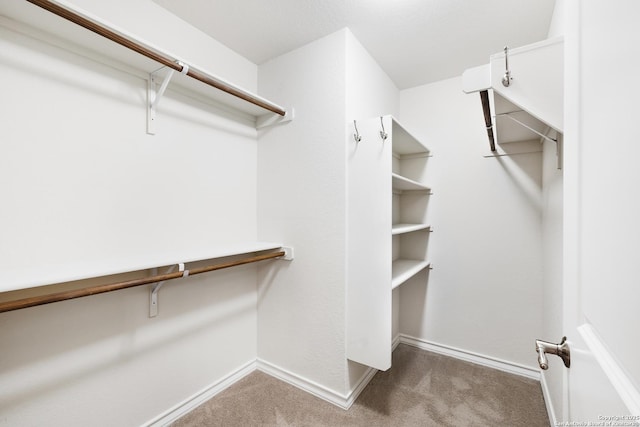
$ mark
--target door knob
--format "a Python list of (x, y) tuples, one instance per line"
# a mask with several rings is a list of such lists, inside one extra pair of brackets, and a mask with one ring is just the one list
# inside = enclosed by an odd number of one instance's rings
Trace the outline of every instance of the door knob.
[(562, 358), (565, 367), (570, 368), (570, 351), (565, 335), (560, 344), (552, 343), (536, 339), (536, 350), (538, 354), (538, 362), (541, 369), (546, 370), (548, 369), (548, 364), (546, 354), (554, 354)]

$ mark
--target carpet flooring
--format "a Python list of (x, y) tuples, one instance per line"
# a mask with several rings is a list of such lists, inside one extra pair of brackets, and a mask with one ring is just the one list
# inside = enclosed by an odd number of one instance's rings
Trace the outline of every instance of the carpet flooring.
[(394, 352), (392, 369), (376, 374), (349, 410), (344, 410), (259, 371), (252, 373), (173, 423), (172, 427), (211, 426), (278, 426), (307, 426), (311, 427), (336, 426), (372, 427), (377, 426), (468, 426), (550, 427), (539, 382), (405, 345), (399, 345)]

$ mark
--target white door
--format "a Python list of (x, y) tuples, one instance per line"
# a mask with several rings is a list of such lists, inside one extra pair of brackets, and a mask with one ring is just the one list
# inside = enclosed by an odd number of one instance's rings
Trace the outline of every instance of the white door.
[(565, 371), (565, 388), (564, 419), (581, 425), (640, 425), (640, 239), (640, 0), (597, 1), (593, 0), (567, 0), (565, 39), (564, 235), (564, 329), (571, 346), (571, 367)]

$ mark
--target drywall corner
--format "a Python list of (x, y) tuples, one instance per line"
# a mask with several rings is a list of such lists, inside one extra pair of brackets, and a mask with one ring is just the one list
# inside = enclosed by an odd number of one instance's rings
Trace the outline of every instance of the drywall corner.
[(258, 239), (282, 241), (296, 249), (296, 259), (290, 263), (260, 268), (258, 290), (258, 357), (265, 362), (334, 391), (341, 396), (345, 393), (345, 263), (346, 167), (344, 146), (345, 124), (345, 30), (341, 30), (267, 62), (259, 66), (259, 94), (277, 99), (281, 104), (295, 109), (296, 118), (291, 122), (259, 131), (258, 149)]

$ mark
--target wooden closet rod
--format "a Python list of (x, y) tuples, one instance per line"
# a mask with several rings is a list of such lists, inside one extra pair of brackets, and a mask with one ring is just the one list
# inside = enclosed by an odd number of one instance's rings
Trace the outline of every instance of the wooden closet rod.
[(492, 152), (496, 151), (495, 143), (492, 124), (490, 106), (488, 91), (484, 90), (480, 92), (482, 106), (483, 110), (486, 129), (488, 136), (490, 144), (490, 148)]
[[(47, 0), (26, 0), (29, 2), (87, 29), (121, 45), (177, 71), (181, 73), (184, 67), (175, 60), (163, 54), (115, 32), (90, 19), (84, 17), (64, 7)], [(258, 106), (284, 117), (287, 113), (284, 109), (277, 105), (264, 100), (203, 72), (196, 71), (190, 67), (186, 75), (213, 87)]]
[[(0, 303), (0, 313), (72, 299), (103, 293), (144, 285), (173, 279), (185, 277), (185, 273), (181, 271), (163, 274), (132, 280), (93, 286), (76, 290), (65, 291), (46, 295), (25, 298), (17, 300)], [(277, 252), (254, 256), (234, 261), (212, 265), (191, 269), (188, 272), (188, 276), (256, 262), (286, 256), (284, 251)]]

